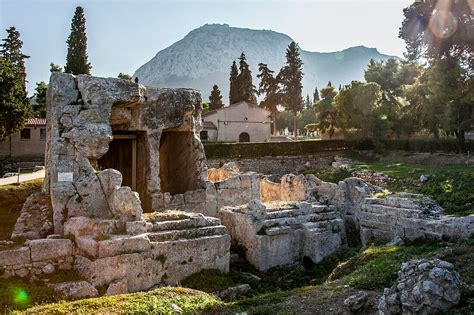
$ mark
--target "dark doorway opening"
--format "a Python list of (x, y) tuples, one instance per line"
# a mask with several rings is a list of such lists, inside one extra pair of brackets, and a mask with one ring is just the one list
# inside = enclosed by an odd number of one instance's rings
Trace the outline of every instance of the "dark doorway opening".
[(190, 190), (194, 190), (199, 188), (198, 157), (196, 153), (193, 149), (196, 146), (193, 132), (177, 131), (163, 131), (160, 142), (160, 177), (161, 193), (168, 192), (171, 194), (180, 194)]
[(240, 134), (239, 137), (239, 142), (250, 142), (250, 137), (248, 133), (244, 132)]

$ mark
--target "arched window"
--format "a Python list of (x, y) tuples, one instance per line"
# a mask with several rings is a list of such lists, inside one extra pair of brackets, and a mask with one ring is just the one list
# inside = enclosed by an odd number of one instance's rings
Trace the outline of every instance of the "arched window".
[(239, 142), (250, 142), (250, 137), (248, 133), (244, 132), (240, 134), (239, 137)]

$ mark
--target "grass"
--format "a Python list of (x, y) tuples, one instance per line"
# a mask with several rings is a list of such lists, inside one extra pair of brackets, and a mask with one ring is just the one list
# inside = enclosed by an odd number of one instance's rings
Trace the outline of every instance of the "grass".
[(106, 314), (174, 314), (172, 303), (182, 309), (184, 314), (191, 314), (200, 313), (209, 310), (209, 312), (217, 312), (218, 309), (224, 306), (224, 303), (213, 296), (196, 290), (181, 288), (164, 287), (147, 292), (142, 292), (106, 297), (94, 298), (68, 302), (63, 301), (58, 303), (39, 306), (31, 308), (26, 312), (18, 312), (13, 314), (93, 314), (97, 313)]
[(10, 185), (0, 186), (0, 227), (0, 240), (5, 240), (10, 239), (10, 237), (17, 219), (20, 213), (23, 204), (29, 195), (39, 192), (44, 179), (35, 180), (24, 182), (19, 185)]

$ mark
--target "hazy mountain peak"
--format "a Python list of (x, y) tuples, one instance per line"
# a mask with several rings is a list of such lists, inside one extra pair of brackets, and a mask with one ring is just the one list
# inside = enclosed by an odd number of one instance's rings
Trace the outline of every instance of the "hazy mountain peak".
[[(254, 84), (258, 85), (257, 77), (258, 63), (262, 62), (268, 64), (269, 68), (277, 72), (285, 62), (285, 51), (287, 46), (292, 40), (288, 35), (269, 30), (257, 30), (245, 28), (232, 27), (227, 24), (206, 24), (189, 32), (185, 37), (168, 47), (158, 52), (153, 58), (138, 69), (133, 75), (138, 77), (143, 84), (159, 87), (192, 87), (202, 91), (204, 98), (208, 97), (213, 84), (217, 84), (223, 93), (223, 99), (225, 103), (228, 97), (229, 75), (230, 67), (233, 60), (237, 60), (243, 50), (246, 54), (254, 79)], [(363, 72), (370, 59), (385, 60), (391, 57), (380, 53), (374, 48), (368, 48), (364, 46), (355, 46), (336, 52), (319, 53), (302, 50), (301, 55), (304, 64), (303, 68), (304, 76), (303, 81), (304, 95), (308, 94), (312, 95), (315, 86), (323, 87), (330, 79), (334, 85), (350, 83), (351, 80), (363, 79)]]

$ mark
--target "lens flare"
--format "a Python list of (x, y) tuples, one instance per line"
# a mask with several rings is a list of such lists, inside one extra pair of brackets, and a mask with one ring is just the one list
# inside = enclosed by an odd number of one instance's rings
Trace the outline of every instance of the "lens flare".
[(456, 31), (458, 26), (458, 21), (450, 11), (446, 10), (437, 10), (434, 11), (429, 23), (429, 27), (431, 31), (436, 37), (441, 38), (448, 38), (453, 35)]
[(29, 299), (28, 295), (26, 291), (20, 288), (16, 288), (18, 289), (15, 289), (14, 298), (14, 302), (17, 304), (23, 305), (28, 304), (29, 300)]

